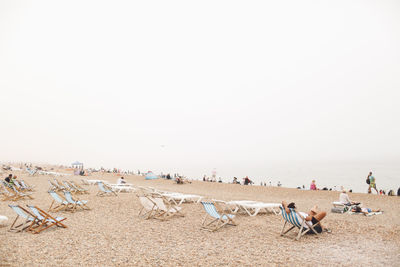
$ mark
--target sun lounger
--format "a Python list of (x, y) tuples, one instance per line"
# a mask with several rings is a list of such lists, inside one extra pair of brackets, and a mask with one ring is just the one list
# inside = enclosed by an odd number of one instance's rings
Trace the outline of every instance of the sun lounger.
[(112, 195), (117, 196), (117, 193), (113, 190), (107, 186), (102, 182), (97, 182), (99, 190), (97, 194), (99, 196), (103, 196)]
[[(231, 214), (227, 214), (225, 213), (219, 214), (213, 202), (201, 202), (206, 212), (205, 216), (202, 223), (202, 229), (205, 229), (211, 231), (215, 231), (221, 228), (226, 225), (232, 225), (236, 226), (236, 224), (233, 219), (234, 219), (235, 215)], [(211, 218), (212, 219), (207, 222), (207, 218)]]
[(275, 208), (278, 208), (282, 205), (278, 203), (271, 203), (258, 202), (254, 203), (242, 203), (238, 205), (250, 216), (256, 216), (259, 212), (263, 210), (266, 212), (271, 212), (277, 215), (278, 213), (279, 212), (275, 211)]
[[(30, 212), (18, 205), (9, 205), (17, 215), (17, 216), (10, 227), (9, 231), (14, 232), (19, 232), (24, 231), (28, 229), (34, 225), (38, 225), (38, 218)], [(17, 222), (19, 218), (22, 218), (23, 222), (17, 223)]]
[(90, 210), (90, 208), (86, 205), (88, 201), (84, 200), (73, 199), (71, 193), (69, 192), (64, 192), (65, 197), (68, 203), (71, 204), (72, 209), (73, 211), (77, 209), (77, 208), (81, 208), (83, 210)]
[(38, 222), (38, 226), (36, 227), (30, 227), (30, 231), (31, 231), (35, 234), (39, 233), (53, 226), (59, 226), (57, 227), (67, 228), (67, 226), (61, 222), (67, 219), (63, 217), (54, 217), (42, 210), (36, 206), (27, 205), (39, 221)]
[[(280, 206), (281, 211), (283, 219), (284, 219), (284, 225), (281, 232), (281, 236), (285, 235), (286, 234), (292, 230), (293, 229), (298, 227), (299, 231), (295, 239), (298, 240), (304, 235), (310, 231), (312, 231), (316, 234), (318, 234), (314, 228), (319, 222), (313, 226), (311, 221), (305, 221), (307, 220), (293, 209), (290, 209), (290, 213), (288, 214), (282, 206)], [(288, 229), (289, 230), (284, 231), (287, 224), (292, 226)]]
[(120, 193), (121, 192), (131, 192), (136, 190), (133, 186), (132, 184), (110, 184), (109, 186), (116, 192)]
[(165, 197), (169, 202), (173, 202), (174, 204), (179, 206), (183, 203), (189, 201), (199, 203), (202, 199), (203, 197), (198, 195), (188, 194), (177, 193), (173, 193), (167, 192), (169, 193), (160, 193), (160, 195)]

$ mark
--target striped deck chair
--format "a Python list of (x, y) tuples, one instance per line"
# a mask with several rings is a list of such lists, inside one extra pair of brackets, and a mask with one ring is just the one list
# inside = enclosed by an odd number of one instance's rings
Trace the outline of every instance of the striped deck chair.
[(105, 186), (103, 182), (98, 182), (97, 185), (98, 183), (99, 192), (98, 190), (97, 196), (99, 196), (112, 195), (117, 196), (117, 193), (107, 186)]
[(71, 193), (66, 191), (64, 193), (65, 197), (69, 204), (71, 204), (72, 208), (72, 210), (76, 211), (78, 207), (82, 209), (83, 210), (90, 210), (90, 209), (87, 205), (86, 206), (87, 202), (86, 200), (73, 199)]
[[(31, 228), (34, 225), (38, 225), (39, 220), (35, 215), (18, 205), (9, 205), (9, 206), (17, 215), (17, 216), (10, 227), (11, 228), (7, 231), (14, 232), (21, 232)], [(17, 222), (19, 218), (23, 218), (23, 222), (17, 223)]]
[(67, 228), (67, 226), (61, 222), (67, 219), (63, 217), (54, 217), (42, 210), (36, 206), (27, 205), (39, 221), (38, 222), (38, 226), (36, 227), (31, 227), (30, 229), (32, 232), (36, 234), (41, 232), (53, 226), (59, 226), (57, 227)]
[[(223, 213), (224, 214), (219, 214), (213, 202), (205, 202), (201, 202), (206, 212), (205, 216), (202, 223), (202, 229), (208, 230), (213, 232), (221, 228), (226, 225), (232, 225), (236, 226), (236, 224), (233, 219), (235, 215)], [(211, 220), (207, 222), (207, 217), (211, 217)]]
[[(313, 225), (312, 225), (311, 221), (307, 222), (303, 216), (302, 216), (293, 209), (290, 209), (289, 215), (281, 205), (280, 207), (282, 215), (282, 216), (285, 222), (281, 232), (281, 236), (285, 235), (286, 234), (290, 231), (295, 228), (299, 228), (299, 232), (295, 238), (297, 240), (298, 240), (304, 235), (310, 231), (312, 231), (316, 234), (318, 234), (316, 230), (314, 228), (319, 222), (317, 224)], [(287, 224), (292, 225), (290, 228), (285, 231), (285, 228)]]

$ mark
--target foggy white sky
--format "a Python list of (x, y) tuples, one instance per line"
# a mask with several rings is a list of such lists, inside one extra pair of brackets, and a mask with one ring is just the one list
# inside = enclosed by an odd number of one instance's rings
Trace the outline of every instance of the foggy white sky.
[(140, 169), (211, 172), (214, 167), (220, 171), (251, 168), (271, 161), (288, 160), (400, 160), (400, 1), (111, 1), (0, 1), (0, 126), (0, 161), (37, 161), (68, 164), (78, 159), (88, 165)]

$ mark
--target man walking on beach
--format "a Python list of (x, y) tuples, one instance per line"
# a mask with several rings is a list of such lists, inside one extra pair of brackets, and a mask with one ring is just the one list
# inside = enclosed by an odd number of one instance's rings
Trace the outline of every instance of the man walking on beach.
[(370, 193), (373, 191), (371, 190), (372, 188), (375, 189), (376, 193), (379, 194), (377, 189), (376, 186), (375, 179), (373, 175), (372, 176), (372, 172), (370, 172), (367, 178), (368, 180), (369, 178), (369, 183), (370, 181), (369, 186), (368, 193)]

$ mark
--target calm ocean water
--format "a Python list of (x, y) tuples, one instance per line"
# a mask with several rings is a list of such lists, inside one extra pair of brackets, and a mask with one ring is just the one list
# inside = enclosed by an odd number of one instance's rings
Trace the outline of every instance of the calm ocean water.
[[(260, 182), (276, 186), (279, 181), (285, 187), (291, 187), (295, 188), (304, 185), (308, 190), (312, 179), (316, 180), (317, 188), (327, 187), (340, 189), (343, 185), (347, 190), (351, 189), (355, 192), (367, 193), (368, 186), (365, 181), (370, 170), (375, 177), (378, 190), (383, 189), (387, 192), (391, 189), (397, 191), (400, 186), (400, 163), (392, 162), (381, 163), (367, 162), (281, 162), (279, 163), (273, 163), (262, 166), (252, 166), (243, 171), (243, 166), (227, 166), (220, 168), (216, 168), (217, 178), (221, 177), (224, 182), (231, 182), (234, 176), (238, 177), (240, 180), (247, 175), (253, 181), (255, 185), (260, 185)], [(200, 169), (188, 177), (196, 177), (197, 180), (204, 175), (199, 175)], [(212, 170), (203, 173), (211, 177)]]

